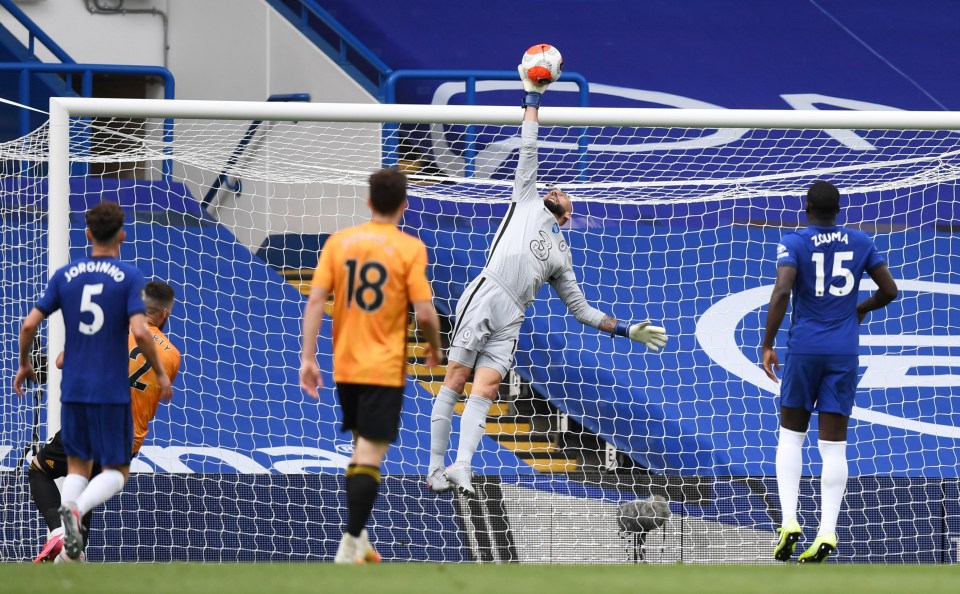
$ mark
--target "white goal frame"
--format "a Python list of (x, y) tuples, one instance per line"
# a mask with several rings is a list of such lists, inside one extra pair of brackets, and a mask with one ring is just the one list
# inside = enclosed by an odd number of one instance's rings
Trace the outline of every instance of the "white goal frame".
[[(360, 122), (368, 123), (514, 124), (519, 120), (517, 107), (485, 106), (307, 103), (183, 100), (75, 98), (54, 97), (50, 99), (49, 142), (48, 276), (69, 261), (70, 117), (185, 118), (232, 120)], [(879, 110), (850, 111), (719, 109), (597, 108), (545, 107), (539, 112), (542, 126), (602, 126), (783, 129), (867, 129), (960, 130), (960, 112)], [(61, 372), (54, 364), (56, 354), (63, 349), (65, 334), (61, 317), (58, 312), (49, 320), (48, 351), (47, 414), (49, 435), (59, 429)]]

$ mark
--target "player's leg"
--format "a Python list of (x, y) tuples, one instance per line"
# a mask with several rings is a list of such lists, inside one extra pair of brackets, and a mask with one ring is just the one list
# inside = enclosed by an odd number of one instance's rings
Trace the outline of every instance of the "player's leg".
[(40, 448), (36, 456), (31, 462), (28, 473), (31, 492), (31, 496), (40, 514), (44, 519), (50, 531), (61, 528), (61, 523), (58, 510), (61, 504), (61, 494), (55, 480), (67, 476), (67, 457), (58, 433)]
[[(445, 470), (445, 475), (460, 494), (469, 497), (476, 497), (476, 490), (472, 483), (472, 461), (481, 440), (486, 431), (486, 423), (489, 410), (498, 393), (500, 384), (506, 371), (502, 365), (494, 362), (484, 352), (478, 360), (478, 366), (475, 370), (471, 394), (467, 401), (461, 420), (460, 434), (455, 462)], [(492, 345), (488, 341), (487, 348)]]
[(92, 434), (98, 437), (96, 448), (99, 463), (102, 467), (101, 472), (92, 478), (76, 502), (80, 514), (85, 514), (108, 500), (122, 490), (129, 476), (129, 467), (132, 456), (133, 434), (133, 423), (130, 403), (125, 404), (105, 404), (97, 405), (97, 419), (91, 423), (97, 425)]
[(489, 410), (499, 391), (500, 383), (512, 366), (521, 324), (524, 318), (523, 313), (512, 301), (499, 294), (487, 301), (483, 308), (486, 325), (490, 332), (476, 358), (471, 392), (461, 419), (460, 435), (455, 462), (445, 471), (445, 475), (460, 493), (469, 497), (476, 497), (476, 490), (472, 483), (472, 462), (481, 439), (486, 432), (486, 423)]
[[(133, 426), (131, 406), (128, 402), (124, 404), (102, 404), (89, 406), (86, 417), (87, 431), (91, 445), (91, 458), (95, 455), (102, 468), (101, 472), (92, 478), (75, 498), (68, 497), (65, 479), (63, 496), (64, 504), (59, 508), (65, 535), (64, 549), (70, 559), (77, 560), (82, 552), (84, 540), (80, 524), (83, 516), (121, 491), (129, 475), (129, 467), (133, 442)], [(75, 460), (66, 439), (64, 444), (68, 454), (68, 469), (72, 468)], [(85, 476), (91, 476), (94, 462), (86, 459)]]
[(39, 512), (48, 526), (48, 536), (38, 555), (34, 560), (34, 564), (53, 561), (62, 549), (64, 540), (59, 510), (61, 504), (60, 491), (54, 479), (67, 475), (66, 455), (62, 447), (58, 433), (38, 451), (37, 455), (31, 462), (28, 472), (31, 496)]
[(365, 527), (373, 508), (379, 489), (381, 464), (391, 444), (398, 436), (403, 397), (403, 388), (344, 384), (340, 383), (337, 388), (344, 415), (343, 429), (355, 432), (355, 446), (346, 474), (345, 482), (347, 493), (348, 515), (347, 527), (334, 559), (334, 563), (351, 563), (380, 562), (380, 556), (369, 542)]
[(434, 401), (431, 413), (431, 425), (430, 458), (426, 482), (429, 489), (435, 492), (445, 492), (451, 490), (452, 486), (444, 475), (445, 459), (451, 431), (454, 408), (462, 393), (467, 380), (472, 372), (472, 365), (477, 353), (460, 350), (455, 355), (460, 361), (470, 361), (466, 364), (449, 357), (443, 384)]
[(790, 560), (802, 533), (797, 517), (800, 485), (802, 470), (802, 451), (813, 405), (813, 391), (810, 365), (806, 357), (788, 355), (781, 388), (780, 424), (775, 464), (779, 498), (782, 516), (781, 525), (777, 530), (778, 538), (773, 553), (776, 560), (784, 562)]
[(822, 460), (820, 522), (815, 542), (799, 557), (798, 562), (823, 562), (837, 547), (836, 527), (848, 479), (848, 466), (846, 452), (849, 418), (852, 413), (856, 388), (858, 361), (856, 356), (844, 357), (830, 357), (826, 359), (824, 376), (817, 399), (817, 406), (819, 426), (818, 445)]
[(445, 460), (449, 442), (455, 405), (460, 399), (467, 381), (473, 371), (477, 357), (490, 334), (490, 317), (487, 304), (491, 302), (490, 291), (496, 287), (481, 276), (471, 282), (458, 302), (455, 313), (456, 323), (452, 331), (447, 357), (448, 361), (443, 384), (434, 401), (431, 413), (430, 459), (427, 471), (427, 487), (434, 492), (450, 491), (452, 487), (444, 475)]
[(64, 545), (61, 554), (70, 560), (79, 560), (83, 546), (83, 537), (81, 529), (81, 518), (83, 514), (79, 513), (76, 503), (88, 485), (93, 465), (94, 445), (91, 439), (90, 422), (91, 412), (88, 405), (66, 402), (61, 404), (61, 439), (67, 458), (67, 473), (61, 488), (61, 505), (58, 511), (64, 533)]
[(358, 436), (347, 472), (346, 481), (348, 516), (346, 530), (334, 561), (338, 563), (346, 563), (350, 564), (380, 561), (380, 556), (370, 543), (365, 527), (374, 506), (379, 490), (381, 464), (390, 446), (389, 442), (371, 440)]
[(67, 461), (68, 473), (64, 480), (61, 495), (62, 503), (58, 511), (61, 521), (64, 537), (63, 549), (60, 555), (74, 561), (79, 560), (83, 550), (84, 539), (81, 524), (84, 513), (79, 510), (76, 501), (82, 496), (89, 484), (89, 477), (92, 471), (93, 461), (80, 456), (71, 455), (69, 446), (65, 440), (65, 446), (68, 453)]

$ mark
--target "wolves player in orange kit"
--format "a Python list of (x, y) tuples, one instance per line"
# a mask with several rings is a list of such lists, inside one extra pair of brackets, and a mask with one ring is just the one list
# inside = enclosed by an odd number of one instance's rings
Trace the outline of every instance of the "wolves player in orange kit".
[[(34, 563), (62, 560), (63, 530), (58, 510), (61, 504), (60, 492), (54, 480), (67, 475), (66, 454), (58, 431), (39, 451), (30, 466), (29, 473), (31, 495), (50, 532), (47, 540), (38, 556), (34, 559)], [(142, 353), (133, 333), (128, 334), (129, 363), (128, 367), (134, 431), (133, 456), (137, 455), (149, 430), (148, 424), (153, 419), (162, 396), (162, 391), (156, 379), (156, 374)], [(171, 313), (175, 298), (174, 290), (168, 284), (158, 281), (151, 281), (145, 286), (143, 295), (146, 308), (146, 321), (163, 367), (172, 382), (178, 373), (181, 357), (177, 348), (171, 344), (162, 331)], [(81, 527), (85, 546), (92, 513), (88, 512), (82, 518)], [(99, 474), (101, 469), (99, 464), (94, 464), (92, 476)], [(63, 366), (63, 353), (57, 359), (57, 367)]]
[(346, 474), (348, 524), (333, 562), (338, 563), (378, 562), (380, 557), (370, 544), (365, 528), (379, 489), (381, 463), (390, 445), (397, 438), (406, 378), (406, 340), (409, 307), (412, 303), (419, 325), (428, 343), (426, 366), (440, 365), (444, 358), (440, 343), (439, 319), (432, 303), (432, 292), (426, 276), (427, 256), (424, 243), (396, 228), (406, 206), (406, 178), (402, 171), (387, 169), (371, 175), (368, 205), (373, 215), (370, 222), (333, 234), (323, 247), (304, 316), (300, 380), (302, 388), (313, 398), (319, 398), (318, 388), (323, 386), (316, 358), (317, 340), (328, 294), (335, 293), (333, 320), (334, 377), (343, 413), (343, 430), (354, 432), (354, 449)]

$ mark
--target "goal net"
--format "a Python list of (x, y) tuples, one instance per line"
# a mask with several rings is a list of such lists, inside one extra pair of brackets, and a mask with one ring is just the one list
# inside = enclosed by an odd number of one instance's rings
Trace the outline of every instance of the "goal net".
[[(843, 192), (841, 223), (870, 232), (902, 289), (898, 301), (870, 318), (861, 329), (861, 371), (848, 448), (850, 477), (838, 528), (840, 562), (953, 562), (958, 558), (950, 535), (959, 532), (960, 300), (958, 177), (960, 166), (958, 115), (887, 112), (754, 112), (545, 108), (541, 112), (539, 185), (558, 184), (574, 198), (574, 219), (562, 232), (587, 301), (621, 320), (651, 320), (666, 328), (671, 340), (660, 354), (578, 324), (548, 286), (540, 292), (521, 329), (514, 368), (505, 380), (474, 463), (480, 497), (475, 501), (426, 491), (430, 409), (444, 370), (424, 367), (419, 333), (410, 325), (409, 370), (401, 433), (384, 463), (381, 490), (368, 529), (384, 560), (568, 563), (770, 562), (773, 536), (780, 519), (774, 470), (778, 390), (757, 365), (780, 236), (804, 224), (803, 195), (813, 180), (828, 179)], [(445, 325), (467, 283), (478, 274), (508, 206), (519, 143), (520, 109), (491, 107), (281, 104), (55, 99), (49, 126), (2, 146), (2, 362), (7, 381), (16, 373), (18, 324), (42, 292), (48, 272), (85, 252), (83, 211), (102, 200), (118, 201), (128, 215), (122, 258), (175, 287), (177, 301), (165, 333), (184, 355), (172, 403), (162, 404), (123, 493), (95, 512), (87, 559), (114, 561), (319, 561), (332, 559), (347, 517), (342, 475), (352, 448), (329, 387), (313, 402), (298, 387), (300, 324), (313, 267), (327, 235), (367, 219), (365, 179), (385, 163), (409, 172), (410, 202), (401, 225), (428, 245), (432, 288)], [(30, 500), (26, 470), (38, 444), (59, 428), (59, 373), (50, 363), (63, 346), (63, 331), (56, 315), (42, 329), (35, 351), (46, 382), (23, 397), (0, 400), (0, 559), (18, 562), (35, 556), (47, 530)], [(817, 529), (820, 462), (814, 423), (805, 447), (800, 519), (808, 543)], [(329, 319), (321, 329), (320, 364), (332, 386)], [(456, 414), (450, 456), (460, 433)], [(777, 344), (782, 358), (786, 326)]]

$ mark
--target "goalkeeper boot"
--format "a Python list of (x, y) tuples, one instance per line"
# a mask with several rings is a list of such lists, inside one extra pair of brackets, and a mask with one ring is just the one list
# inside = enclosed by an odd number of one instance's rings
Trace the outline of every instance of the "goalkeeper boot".
[(350, 534), (345, 532), (343, 535), (334, 558), (334, 564), (365, 564), (364, 556), (360, 546), (360, 538), (351, 536)]
[(829, 555), (836, 550), (837, 544), (837, 538), (835, 533), (823, 535), (818, 535), (811, 546), (798, 557), (798, 563), (821, 563), (826, 560)]
[(773, 553), (774, 559), (778, 561), (785, 562), (789, 560), (794, 552), (797, 543), (802, 533), (801, 528), (796, 520), (790, 520), (781, 527), (777, 528), (779, 537)]
[(427, 476), (426, 483), (429, 490), (436, 493), (442, 493), (450, 491), (454, 489), (454, 487), (447, 478), (442, 467), (438, 467), (431, 470)]
[(455, 462), (445, 470), (444, 475), (453, 486), (458, 493), (468, 498), (476, 498), (477, 494), (472, 482), (472, 471), (470, 465), (465, 462)]
[(61, 524), (64, 530), (64, 539), (63, 550), (68, 558), (75, 561), (79, 559), (83, 551), (83, 537), (81, 531), (81, 516), (75, 503), (69, 502), (60, 506), (58, 511), (61, 518)]
[(359, 547), (363, 554), (364, 561), (367, 563), (381, 563), (381, 556), (372, 545), (369, 540), (368, 530), (363, 529), (359, 537)]
[(54, 561), (61, 551), (63, 547), (64, 539), (63, 528), (61, 527), (52, 531), (38, 556), (33, 561), (33, 563), (42, 563)]

